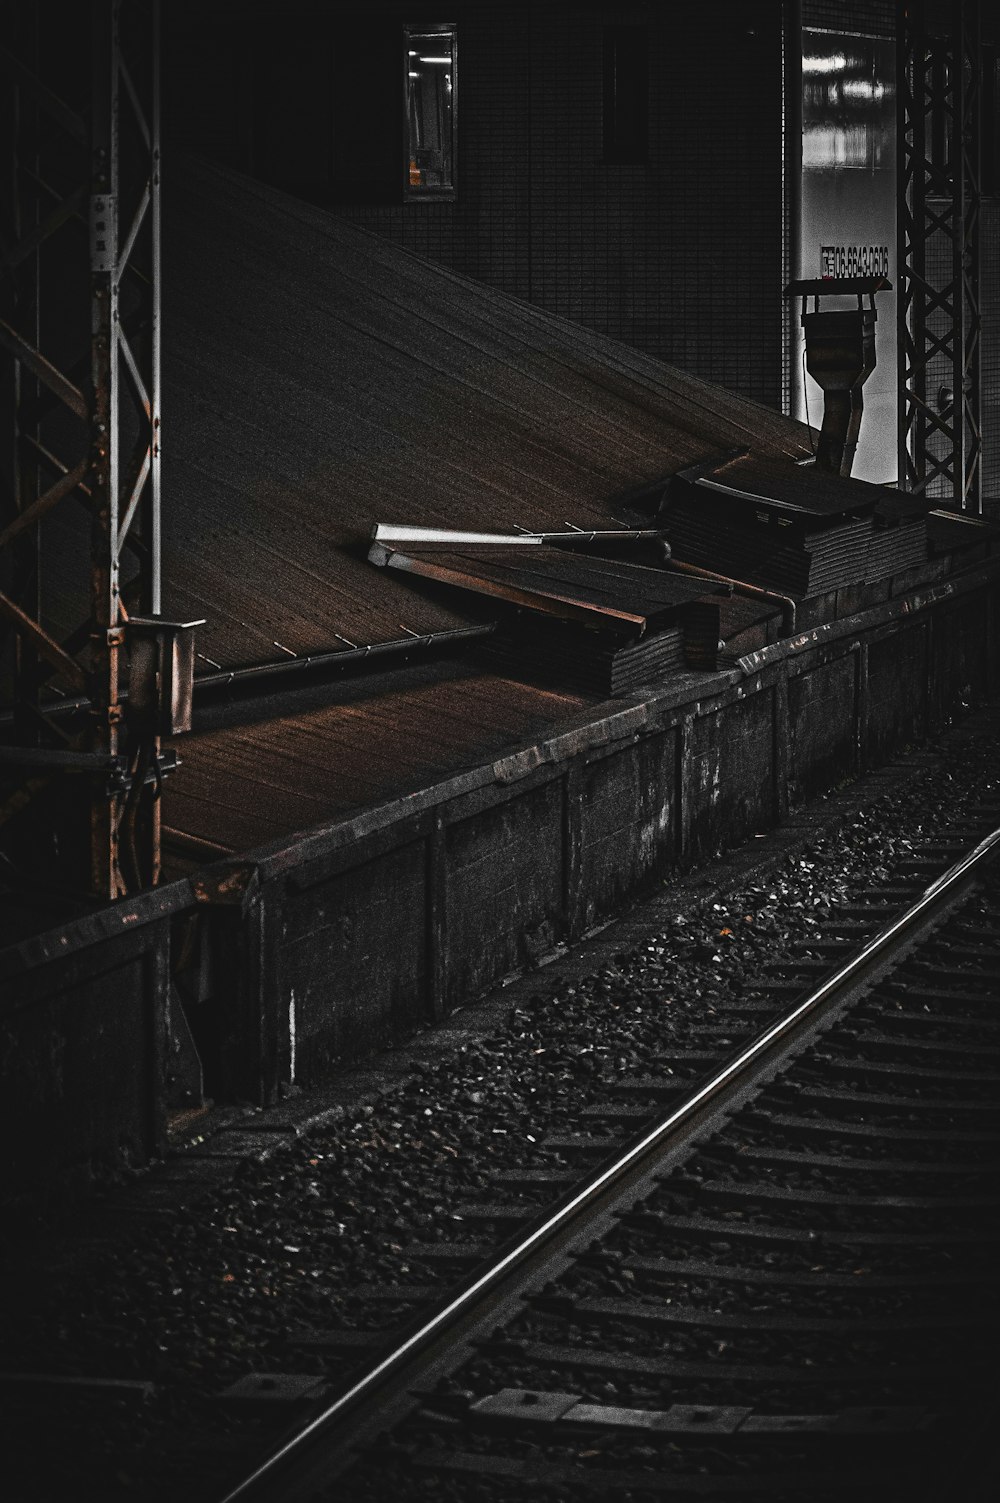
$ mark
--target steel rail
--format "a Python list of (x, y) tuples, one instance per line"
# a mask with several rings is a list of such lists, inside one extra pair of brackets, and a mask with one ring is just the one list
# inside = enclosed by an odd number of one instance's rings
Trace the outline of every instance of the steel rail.
[(337, 1423), (375, 1393), (490, 1293), (518, 1267), (565, 1232), (602, 1195), (660, 1149), (723, 1091), (734, 1086), (804, 1022), (823, 1008), (846, 999), (861, 986), (870, 985), (970, 887), (981, 867), (1000, 852), (999, 827), (931, 884), (917, 901), (883, 928), (850, 958), (794, 1003), (786, 1013), (712, 1073), (688, 1097), (608, 1165), (601, 1169), (562, 1205), (534, 1226), (492, 1265), (411, 1333), (393, 1350), (279, 1448), (224, 1497), (220, 1503), (245, 1503), (268, 1496), (267, 1487), (278, 1483), (281, 1469), (299, 1458), (304, 1447), (335, 1428)]

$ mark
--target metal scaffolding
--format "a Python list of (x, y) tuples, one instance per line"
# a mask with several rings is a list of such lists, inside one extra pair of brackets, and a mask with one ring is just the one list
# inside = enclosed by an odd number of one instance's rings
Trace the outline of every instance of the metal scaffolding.
[(11, 709), (0, 752), (6, 797), (0, 821), (37, 800), (54, 808), (51, 850), (35, 861), (34, 877), (64, 888), (112, 899), (158, 879), (160, 742), (149, 726), (126, 721), (123, 693), (127, 622), (160, 612), (160, 257), (159, 0), (95, 0), (90, 14), (82, 5), (77, 39), (67, 34), (67, 10), (28, 2), (13, 7), (12, 45), (0, 57), (8, 81), (11, 203), (2, 251), (4, 281), (0, 344), (13, 359), (4, 379), (13, 414), (8, 482), (0, 502), (0, 628), (7, 627), (1, 668)]
[(981, 512), (980, 340), (979, 261), (981, 120), (980, 0), (955, 0), (931, 8), (925, 0), (903, 0), (898, 8), (897, 53), (899, 185), (898, 198), (898, 364), (900, 384), (898, 439), (899, 486), (903, 489), (947, 499), (957, 509)]

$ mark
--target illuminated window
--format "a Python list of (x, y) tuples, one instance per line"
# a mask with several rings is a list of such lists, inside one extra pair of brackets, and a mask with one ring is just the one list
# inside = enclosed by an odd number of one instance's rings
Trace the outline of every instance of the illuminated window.
[(455, 198), (455, 155), (457, 92), (457, 34), (454, 25), (414, 26), (404, 27), (406, 122), (406, 150), (404, 192), (408, 199)]

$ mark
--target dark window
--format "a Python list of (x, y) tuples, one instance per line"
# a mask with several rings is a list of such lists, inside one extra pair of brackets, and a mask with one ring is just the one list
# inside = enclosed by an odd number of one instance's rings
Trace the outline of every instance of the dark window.
[(648, 156), (649, 79), (648, 66), (648, 27), (642, 25), (614, 25), (604, 27), (603, 56), (603, 158), (606, 163), (645, 163)]
[(457, 109), (457, 39), (455, 26), (404, 27), (404, 53), (406, 120), (406, 152), (404, 166), (404, 193), (408, 199), (453, 198), (455, 193), (455, 144)]

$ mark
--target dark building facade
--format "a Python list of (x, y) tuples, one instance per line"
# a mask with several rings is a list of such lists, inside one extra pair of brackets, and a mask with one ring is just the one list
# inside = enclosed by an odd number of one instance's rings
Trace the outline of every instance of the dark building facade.
[[(849, 107), (832, 147), (839, 204), (855, 207), (827, 233), (842, 242), (858, 238), (871, 203), (882, 204), (876, 238), (897, 278), (893, 171), (881, 181), (856, 141), (882, 132), (882, 165), (895, 154), (894, 45), (898, 18), (893, 0), (804, 0), (800, 3), (631, 4), (455, 4), (441, 22), (395, 0), (354, 11), (302, 1), (283, 8), (280, 31), (267, 8), (248, 22), (244, 7), (172, 8), (166, 39), (168, 143), (202, 152), (338, 213), (435, 261), (618, 339), (713, 382), (805, 417), (799, 373), (801, 331), (780, 297), (789, 277), (822, 275), (819, 248), (802, 244), (802, 98), (818, 81), (803, 71), (803, 51), (872, 50), (881, 71), (874, 83), (848, 76), (839, 89)], [(406, 28), (444, 26), (456, 39), (453, 191), (413, 191), (406, 93)], [(981, 254), (983, 495), (1000, 491), (1000, 445), (995, 432), (1000, 393), (998, 210), (996, 174), (996, 53), (985, 19)], [(879, 335), (883, 366), (869, 393), (869, 448), (877, 438), (880, 452), (860, 473), (879, 482), (894, 481), (894, 296), (884, 306)]]
[[(457, 172), (453, 200), (404, 201), (403, 25), (421, 18), (404, 5), (373, 5), (358, 18), (328, 7), (300, 6), (301, 26), (286, 26), (277, 44), (269, 33), (241, 33), (230, 55), (182, 96), (167, 42), (168, 129), (178, 143), (199, 147), (286, 190), (328, 206), (425, 256), (774, 406), (781, 401), (782, 138), (780, 6), (763, 3), (691, 8), (669, 5), (595, 6), (544, 4), (455, 5), (449, 15), (458, 32)], [(616, 92), (607, 77), (618, 55), (617, 112), (643, 95), (624, 126), (631, 138), (621, 149), (607, 117)]]

